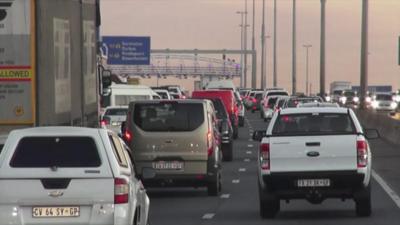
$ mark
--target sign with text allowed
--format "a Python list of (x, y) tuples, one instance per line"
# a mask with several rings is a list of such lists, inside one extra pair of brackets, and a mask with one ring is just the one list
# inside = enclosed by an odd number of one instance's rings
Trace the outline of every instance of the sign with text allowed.
[(112, 65), (150, 65), (150, 37), (141, 37), (119, 36), (103, 36), (103, 44), (102, 48), (107, 57), (107, 64)]

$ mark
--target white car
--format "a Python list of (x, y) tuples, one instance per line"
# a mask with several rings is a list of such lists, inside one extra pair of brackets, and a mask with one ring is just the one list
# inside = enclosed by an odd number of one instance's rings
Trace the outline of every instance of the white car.
[(134, 164), (131, 158), (130, 150), (116, 134), (100, 128), (60, 127), (38, 127), (11, 131), (0, 155), (0, 218), (1, 224), (70, 224), (91, 224), (108, 225), (113, 224), (126, 225), (137, 224), (148, 225), (149, 199), (141, 182), (136, 176)]
[(172, 97), (168, 91), (169, 90), (163, 89), (153, 89), (161, 98), (162, 99), (171, 100), (172, 98)]
[(0, 154), (1, 152), (7, 138), (7, 135), (0, 135)]
[(121, 130), (121, 125), (126, 119), (128, 110), (128, 106), (110, 106), (105, 109), (104, 115), (103, 115), (100, 123), (102, 127), (111, 130), (116, 133), (119, 134)]
[(372, 101), (371, 102), (371, 107), (375, 110), (385, 110), (392, 111), (396, 109), (398, 105), (398, 104), (393, 97), (391, 93), (376, 93), (374, 96)]
[(314, 204), (318, 204), (328, 198), (349, 199), (354, 199), (357, 216), (369, 216), (371, 212), (371, 192), (370, 188), (371, 166), (371, 152), (367, 138), (379, 138), (377, 130), (363, 130), (355, 114), (351, 109), (328, 107), (315, 107), (313, 108), (293, 108), (283, 109), (274, 115), (266, 131), (256, 131), (252, 137), (256, 140), (261, 140), (258, 158), (259, 191), (260, 201), (260, 215), (264, 218), (272, 218), (280, 211), (280, 200), (305, 199)]

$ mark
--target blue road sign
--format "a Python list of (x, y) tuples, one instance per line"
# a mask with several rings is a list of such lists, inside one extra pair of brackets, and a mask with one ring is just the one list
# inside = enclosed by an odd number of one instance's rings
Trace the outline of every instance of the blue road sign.
[(104, 53), (107, 57), (107, 63), (110, 65), (150, 65), (150, 37), (141, 37), (119, 36), (103, 36), (103, 43), (102, 48)]

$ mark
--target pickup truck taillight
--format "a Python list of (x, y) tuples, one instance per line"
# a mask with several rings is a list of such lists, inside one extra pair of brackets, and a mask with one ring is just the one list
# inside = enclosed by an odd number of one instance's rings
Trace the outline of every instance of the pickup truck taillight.
[(357, 143), (357, 167), (359, 168), (363, 168), (367, 166), (368, 162), (368, 157), (367, 144), (365, 140), (358, 140)]
[(115, 178), (114, 181), (114, 204), (121, 204), (128, 203), (129, 197), (129, 185), (128, 183), (125, 179), (121, 178)]
[(260, 145), (260, 159), (261, 169), (264, 170), (269, 170), (270, 168), (270, 147), (269, 143), (264, 143)]

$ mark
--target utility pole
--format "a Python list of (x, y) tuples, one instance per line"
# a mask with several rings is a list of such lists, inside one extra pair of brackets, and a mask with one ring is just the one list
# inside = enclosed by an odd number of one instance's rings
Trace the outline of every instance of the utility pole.
[[(244, 45), (243, 41), (244, 37), (244, 23), (243, 25), (244, 19), (244, 13), (246, 12), (241, 11), (237, 11), (236, 13), (241, 15), (241, 24), (239, 25), (241, 28), (241, 49), (243, 52)], [(240, 66), (241, 76), (240, 83), (240, 87), (245, 88), (246, 86), (244, 74), (243, 65), (243, 53), (241, 53), (240, 56)]]
[(292, 31), (293, 36), (292, 41), (292, 94), (294, 94), (297, 92), (296, 85), (296, 45), (296, 0), (293, 0), (293, 14), (292, 12), (293, 19), (292, 26), (293, 24)]
[(262, 3), (262, 18), (261, 35), (261, 89), (265, 89), (265, 0), (263, 0)]
[(362, 21), (361, 42), (361, 57), (360, 80), (361, 102), (361, 109), (365, 109), (365, 103), (366, 95), (368, 84), (368, 0), (362, 0)]
[(325, 92), (325, 10), (326, 0), (321, 0), (321, 31), (320, 49), (320, 95), (321, 97), (324, 96)]
[(273, 87), (277, 87), (277, 0), (274, 0), (274, 31), (273, 56)]
[[(246, 52), (247, 53), (247, 21), (247, 0), (245, 0), (245, 10), (244, 15), (245, 13), (244, 31), (244, 49)], [(244, 57), (244, 86), (247, 87), (247, 54), (245, 54)]]
[[(255, 48), (255, 0), (253, 0), (252, 5), (253, 3), (252, 14), (252, 49), (254, 52)], [(258, 63), (254, 60), (252, 60), (252, 69), (253, 67), (252, 74), (252, 86), (256, 87), (256, 82), (257, 78), (256, 75), (256, 71), (253, 69), (256, 68), (256, 63)]]
[(310, 95), (309, 84), (309, 48), (310, 48), (313, 46), (309, 44), (305, 45), (302, 46), (305, 48), (306, 48), (306, 92), (305, 90), (306, 95)]

